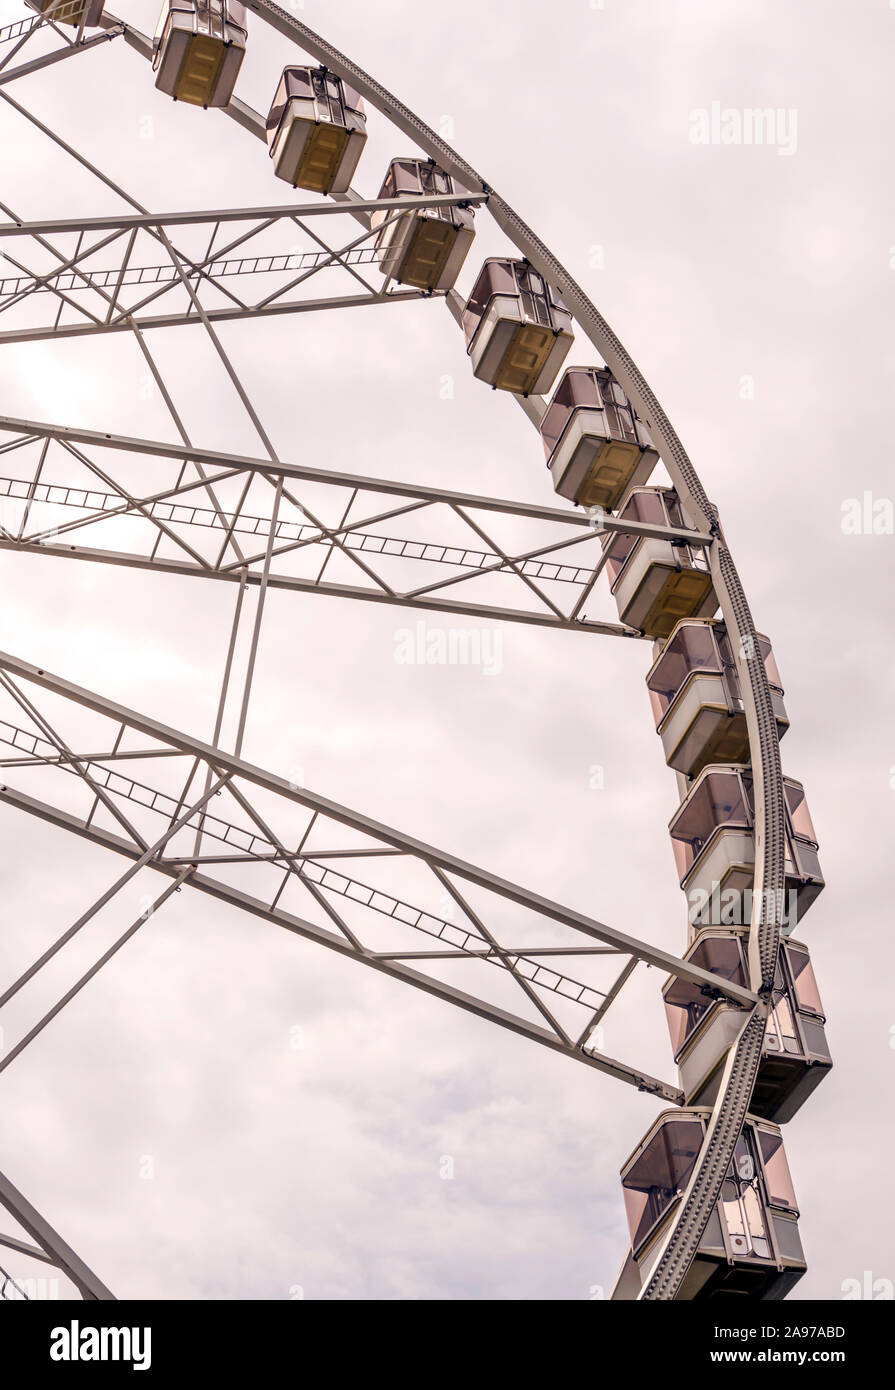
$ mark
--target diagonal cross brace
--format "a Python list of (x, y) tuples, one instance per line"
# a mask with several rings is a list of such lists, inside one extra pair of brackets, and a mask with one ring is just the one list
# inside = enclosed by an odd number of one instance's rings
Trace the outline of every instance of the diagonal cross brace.
[(750, 991), (613, 928), (523, 888), (488, 871), (309, 790), (148, 717), (6, 653), (0, 652), (0, 669), (135, 730), (160, 743), (197, 758), (216, 770), (292, 801), (360, 833), (516, 903), (681, 978), (720, 991), (738, 1005), (752, 1008), (757, 997)]

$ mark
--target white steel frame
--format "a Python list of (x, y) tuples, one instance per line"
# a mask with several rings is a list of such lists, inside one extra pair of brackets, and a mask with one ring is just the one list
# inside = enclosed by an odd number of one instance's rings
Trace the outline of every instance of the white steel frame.
[[(784, 861), (783, 785), (771, 698), (750, 612), (717, 515), (670, 423), (635, 363), (580, 287), (506, 202), (432, 130), (349, 59), (271, 0), (248, 0), (248, 8), (287, 40), (352, 84), (370, 105), (471, 191), (461, 196), (401, 199), (399, 209), (464, 203), (488, 214), (563, 300), (644, 419), (695, 529), (650, 526), (604, 516), (598, 528), (678, 540), (704, 548), (736, 658), (749, 732), (755, 789), (756, 869), (748, 990), (730, 984), (666, 953), (243, 761), (241, 754), (267, 590), (277, 588), (642, 640), (632, 628), (588, 618), (584, 610), (604, 564), (601, 557), (583, 560), (598, 531), (583, 513), (362, 476), (280, 459), (214, 327), (218, 322), (441, 297), (456, 320), (461, 298), (370, 284), (363, 269), (376, 266), (370, 214), (393, 203), (349, 193), (311, 204), (156, 213), (147, 209), (17, 101), (7, 89), (15, 79), (119, 37), (145, 58), (152, 57), (152, 40), (107, 11), (98, 34), (65, 34), (46, 16), (34, 16), (0, 31), (0, 43), (14, 42), (0, 65), (0, 98), (120, 197), (131, 211), (100, 218), (29, 221), (1, 202), (0, 243), (16, 274), (0, 279), (0, 344), (114, 333), (131, 333), (168, 408), (181, 445), (75, 429), (61, 423), (0, 417), (0, 455), (28, 457), (30, 477), (0, 476), (0, 495), (24, 501), (21, 525), (0, 531), (0, 548), (233, 583), (236, 603), (213, 740), (207, 744), (0, 652), (0, 689), (20, 712), (21, 724), (0, 719), (0, 777), (12, 769), (54, 767), (77, 780), (85, 803), (80, 814), (2, 783), (0, 800), (130, 860), (130, 866), (0, 998), (0, 1009), (144, 866), (169, 880), (150, 911), (139, 918), (0, 1062), (1, 1073), (175, 891), (188, 885), (678, 1105), (680, 1090), (588, 1044), (641, 962), (695, 982), (742, 1009), (743, 1030), (728, 1059), (702, 1153), (643, 1291), (644, 1299), (673, 1299), (691, 1262), (741, 1132), (759, 1062), (779, 943)], [(210, 451), (189, 437), (147, 341), (155, 329), (201, 324), (259, 438), (259, 456)], [(8, 1181), (0, 1176), (0, 1200), (37, 1244), (0, 1234), (0, 1244), (60, 1267), (88, 1299), (113, 1296)], [(462, 929), (363, 881), (350, 866), (366, 856), (408, 858), (424, 866), (464, 919)], [(508, 943), (463, 894), (464, 881), (579, 934), (576, 948)], [(446, 958), (485, 962), (507, 974), (540, 1016), (540, 1024), (424, 973), (421, 964)], [(411, 926), (433, 944), (420, 950), (375, 951), (343, 909), (348, 901)], [(72, 534), (120, 516), (145, 520), (153, 542), (138, 552), (69, 544)], [(41, 691), (94, 715), (104, 727), (98, 750), (74, 747), (39, 708)], [(178, 484), (135, 497), (115, 475), (120, 455), (179, 463)], [(602, 993), (549, 966), (551, 956), (575, 953), (618, 957), (619, 973)], [(552, 539), (516, 555), (501, 548), (486, 528), (493, 513), (549, 525)], [(214, 872), (226, 863), (279, 871), (282, 885), (272, 897), (243, 893)], [(525, 607), (468, 600), (462, 587), (485, 574), (521, 581)], [(303, 480), (339, 490), (347, 500), (340, 526), (327, 525), (298, 499)], [(445, 516), (469, 530), (469, 547), (400, 534), (407, 518), (424, 511), (436, 529)], [(251, 239), (279, 224), (300, 231), (315, 249), (295, 255), (252, 254)], [(232, 658), (247, 589), (258, 590), (243, 690), (231, 690)], [(98, 483), (61, 489), (41, 478), (49, 450), (62, 450)], [(279, 906), (286, 883), (298, 885), (332, 922), (332, 931)], [(351, 295), (309, 297), (306, 283), (334, 267), (348, 272), (358, 287)], [(272, 823), (271, 805), (302, 809), (307, 821), (299, 842), (287, 842)], [(277, 272), (290, 277), (274, 291), (248, 300), (225, 283)], [(202, 224), (210, 230), (206, 257), (190, 259), (175, 244), (178, 228)], [(349, 211), (362, 230), (343, 245), (328, 244), (326, 216)], [(309, 850), (307, 837), (327, 826), (358, 835), (354, 847)], [(52, 309), (36, 327), (8, 326), (3, 313), (26, 301)], [(61, 47), (10, 66), (31, 36), (50, 27)], [(383, 556), (419, 564), (418, 582), (398, 587), (383, 571)], [(225, 114), (263, 140), (263, 117), (234, 97)], [(570, 1032), (549, 1006), (550, 992), (582, 1006), (581, 1026)], [(326, 581), (327, 560), (338, 550), (357, 571), (355, 585)], [(218, 745), (227, 700), (240, 702), (234, 750)], [(132, 261), (137, 234), (152, 236), (162, 263), (146, 267)], [(310, 550), (323, 561), (314, 577), (289, 572), (289, 561)], [(269, 512), (247, 506), (248, 488), (256, 481), (269, 488)], [(164, 789), (164, 773), (187, 763), (188, 771), (178, 797)], [(116, 760), (146, 762), (146, 782), (115, 773)], [(237, 478), (242, 485), (238, 506), (222, 505), (215, 490)], [(58, 262), (49, 273), (29, 267), (29, 243)], [(175, 289), (186, 294), (186, 308), (146, 312)], [(541, 398), (516, 399), (536, 426), (546, 407)], [(69, 521), (40, 524), (42, 506), (72, 510)], [(76, 254), (58, 251), (53, 237), (77, 231)], [(218, 794), (228, 799), (227, 815), (212, 814), (207, 803)], [(215, 250), (218, 234), (231, 223), (242, 229)], [(100, 806), (117, 822), (115, 831), (94, 820)], [(207, 308), (201, 290), (212, 291), (227, 303)], [(196, 538), (217, 531), (211, 557)], [(280, 519), (284, 503), (300, 512), (300, 522)], [(103, 269), (85, 264), (101, 252)], [(79, 317), (62, 324), (63, 307)], [(177, 554), (159, 554), (163, 539)]]

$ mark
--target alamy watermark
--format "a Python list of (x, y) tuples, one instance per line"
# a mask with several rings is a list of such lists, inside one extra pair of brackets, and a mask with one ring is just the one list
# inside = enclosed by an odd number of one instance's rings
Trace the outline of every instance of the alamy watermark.
[(748, 108), (723, 106), (719, 100), (713, 100), (707, 108), (692, 108), (689, 114), (689, 141), (694, 145), (733, 146), (763, 146), (776, 149), (778, 155), (791, 156), (796, 154), (798, 141), (798, 114), (795, 108)]
[(420, 619), (410, 628), (397, 629), (394, 635), (394, 661), (402, 665), (447, 665), (479, 668), (482, 674), (492, 676), (500, 674), (503, 668), (503, 651), (502, 634), (499, 630), (485, 627), (470, 629), (432, 625)]
[[(723, 889), (718, 881), (714, 881), (711, 889), (693, 889), (688, 892), (689, 921), (694, 924), (705, 925), (748, 926), (753, 920), (753, 891), (750, 887), (742, 891), (733, 888)], [(778, 920), (794, 926), (798, 919), (797, 902), (797, 889), (787, 890), (765, 890), (762, 894), (762, 921)]]
[(0, 1296), (7, 1301), (53, 1301), (62, 1299), (59, 1279), (54, 1277), (21, 1277), (10, 1273), (0, 1288)]
[(841, 1292), (843, 1300), (848, 1301), (860, 1300), (875, 1301), (892, 1301), (895, 1296), (895, 1292), (892, 1281), (886, 1278), (877, 1278), (871, 1270), (864, 1270), (861, 1279), (853, 1277), (843, 1280), (841, 1284)]
[(895, 518), (895, 510), (891, 499), (884, 497), (875, 498), (870, 490), (865, 490), (860, 498), (848, 498), (841, 502), (841, 529), (844, 535), (892, 535)]
[(53, 1328), (50, 1335), (49, 1360), (58, 1362), (119, 1361), (130, 1362), (135, 1372), (151, 1369), (151, 1327), (92, 1327), (73, 1320), (67, 1325)]

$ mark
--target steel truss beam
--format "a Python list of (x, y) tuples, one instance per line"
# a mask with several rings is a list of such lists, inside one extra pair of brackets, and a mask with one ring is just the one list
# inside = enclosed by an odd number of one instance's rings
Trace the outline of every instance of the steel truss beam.
[[(487, 620), (540, 626), (564, 631), (623, 637), (644, 640), (639, 632), (616, 624), (587, 619), (558, 618), (528, 610), (438, 597), (408, 597), (361, 587), (270, 572), (267, 581), (268, 588), (364, 602), (370, 602), (410, 609), (423, 614), (444, 614)], [(81, 546), (58, 546), (46, 543), (27, 544), (0, 537), (0, 551), (13, 551), (165, 573), (185, 578), (198, 578), (239, 584), (244, 583), (253, 588), (261, 584), (261, 575), (257, 570), (211, 569), (183, 561), (117, 551), (103, 551)]]
[[(273, 317), (293, 314), (398, 303), (430, 298), (425, 292), (416, 290), (392, 290), (385, 294), (346, 295), (269, 304), (262, 307), (253, 306), (210, 309), (205, 311), (206, 318), (213, 323)], [(110, 322), (63, 324), (49, 328), (22, 329), (0, 332), (0, 345), (42, 341), (50, 339), (91, 337), (133, 331), (134, 325), (142, 331), (202, 325), (202, 316), (192, 310), (181, 313), (151, 315)]]
[(32, 1247), (14, 1237), (0, 1236), (0, 1244), (19, 1253), (57, 1267), (72, 1281), (86, 1300), (114, 1300), (113, 1294), (8, 1179), (4, 1174), (0, 1173), (0, 1203), (37, 1243), (37, 1247)]
[[(31, 757), (0, 760), (0, 767), (59, 766), (73, 773), (79, 764), (94, 785), (170, 819), (170, 827), (194, 826), (202, 835), (240, 852), (227, 854), (164, 855), (164, 863), (184, 867), (224, 863), (244, 865), (265, 863), (277, 868), (292, 868), (301, 879), (355, 902), (361, 901), (374, 910), (424, 935), (453, 945), (450, 951), (378, 953), (382, 958), (480, 960), (499, 965), (503, 957), (511, 956), (513, 968), (528, 981), (574, 1002), (602, 1009), (607, 994), (557, 970), (541, 968), (538, 958), (570, 953), (560, 947), (499, 947), (482, 936), (479, 923), (470, 932), (358, 880), (349, 867), (340, 873), (329, 868), (333, 860), (396, 856), (401, 852), (390, 848), (355, 851), (321, 849), (290, 856), (273, 841), (195, 806), (182, 814), (178, 801), (157, 788), (102, 766), (108, 762), (129, 759), (130, 753), (60, 755), (53, 743), (0, 719), (0, 740), (21, 752), (27, 750)], [(571, 955), (617, 955), (617, 950), (609, 946), (575, 946)], [(152, 852), (144, 850), (144, 859), (161, 857), (162, 845)], [(137, 750), (136, 758), (152, 758), (153, 750)], [(6, 1003), (10, 993), (0, 993), (0, 1008)], [(175, 832), (168, 827), (167, 839)]]
[[(43, 56), (0, 73), (0, 86), (4, 86), (19, 78), (26, 76), (81, 53), (85, 52), (99, 44), (105, 43), (123, 33), (123, 25), (107, 30), (75, 44), (67, 44), (63, 47)], [(33, 28), (29, 34), (34, 32)]]
[[(132, 214), (112, 214), (100, 217), (0, 223), (0, 236), (53, 235), (72, 232), (86, 234), (106, 230), (122, 231), (137, 228), (160, 228), (188, 225), (252, 221), (272, 223), (279, 220), (323, 216), (345, 216), (346, 206), (323, 201), (315, 203), (282, 204), (185, 212)], [(487, 194), (470, 192), (460, 195), (422, 195), (418, 197), (402, 196), (399, 202), (400, 211), (428, 208), (479, 206), (487, 202)], [(352, 200), (351, 211), (368, 214), (380, 210), (396, 210), (396, 199)]]
[[(683, 1094), (678, 1088), (585, 1046), (586, 1039), (575, 1044), (563, 1039), (558, 1033), (401, 963), (387, 954), (357, 950), (346, 937), (286, 911), (218, 879), (214, 879), (196, 870), (185, 880), (187, 886), (359, 962), (477, 1016), (498, 1025), (675, 1105), (683, 1104)], [(30, 797), (7, 786), (0, 786), (0, 802), (79, 836), (98, 846), (135, 860), (137, 848), (123, 838), (77, 818), (59, 808)], [(173, 879), (180, 875), (177, 867), (162, 860), (153, 860), (146, 866)]]
[(648, 943), (633, 938), (591, 918), (524, 889), (437, 848), (247, 762), (233, 754), (213, 746), (5, 652), (0, 652), (0, 670), (16, 681), (23, 680), (160, 743), (164, 747), (200, 760), (221, 776), (226, 774), (286, 799), (392, 849), (425, 862), (596, 939), (621, 952), (691, 982), (717, 990), (734, 1003), (752, 1007), (757, 996), (734, 982), (723, 980)]
[[(0, 306), (0, 310), (21, 303), (39, 290), (51, 290), (63, 304), (77, 311), (86, 322), (61, 323), (59, 314), (52, 325), (20, 328), (13, 332), (0, 334), (0, 344), (201, 324), (207, 329), (214, 322), (432, 297), (422, 290), (394, 288), (388, 276), (378, 292), (358, 271), (357, 248), (376, 231), (370, 225), (371, 210), (381, 208), (389, 213), (383, 226), (413, 206), (434, 208), (469, 202), (469, 197), (429, 195), (416, 199), (375, 199), (360, 216), (364, 232), (341, 248), (335, 248), (305, 225), (307, 219), (341, 210), (332, 204), (285, 206), (281, 204), (258, 209), (220, 209), (214, 212), (150, 214), (29, 111), (1, 90), (0, 98), (131, 204), (133, 213), (75, 223), (69, 221), (29, 222), (4, 209), (13, 219), (0, 227), (0, 236), (32, 239), (62, 263), (52, 272), (28, 277), (27, 268), (6, 252), (6, 258), (22, 272), (24, 285)], [(299, 275), (253, 304), (245, 304), (221, 283), (211, 266), (214, 260), (286, 219), (308, 235), (325, 254)], [(176, 271), (172, 277), (155, 276), (156, 289), (137, 303), (123, 308), (118, 298), (130, 282), (128, 270), (135, 237), (142, 230), (164, 246)], [(328, 268), (342, 268), (363, 287), (365, 294), (283, 300), (284, 294)], [(198, 264), (177, 252), (168, 239), (169, 227), (209, 223), (213, 229), (207, 257)], [(102, 269), (95, 278), (81, 263), (127, 234), (113, 295), (103, 292), (113, 273)], [(190, 309), (175, 314), (137, 315), (146, 305), (182, 285), (193, 300)], [(206, 309), (199, 305), (191, 285), (192, 277), (216, 288), (234, 307)], [(249, 220), (253, 225), (212, 257), (209, 251), (222, 225)], [(92, 290), (104, 296), (110, 308), (102, 321), (85, 304), (70, 297), (75, 290)], [(46, 237), (78, 230), (78, 247), (73, 257), (65, 258)], [(76, 282), (67, 294), (61, 290), (59, 273), (70, 272)], [(103, 230), (109, 233), (97, 242), (90, 238)]]
[[(53, 293), (61, 289), (69, 291), (85, 288), (102, 289), (117, 286), (120, 293), (121, 288), (172, 282), (177, 278), (175, 268), (170, 265), (128, 265), (99, 270), (90, 268), (90, 286), (82, 284), (83, 274), (76, 269), (59, 268), (44, 276), (0, 276), (0, 296), (26, 293)], [(377, 265), (382, 253), (371, 247), (351, 250), (336, 262), (324, 251), (273, 253), (210, 260), (207, 265), (211, 278), (278, 273), (293, 270), (322, 268), (323, 264), (355, 266)]]
[[(236, 849), (236, 854), (192, 857), (161, 852), (132, 830), (125, 837), (7, 785), (0, 786), (0, 800), (176, 879), (357, 960), (676, 1104), (682, 1100), (680, 1090), (589, 1046), (590, 1037), (639, 960), (689, 980), (748, 1009), (755, 996), (684, 961), (379, 822), (279, 778), (223, 750), (204, 743), (8, 655), (0, 653), (0, 670), (12, 694), (23, 680), (119, 725), (116, 753), (124, 730), (136, 731), (159, 744), (162, 758), (177, 752), (192, 759), (193, 775), (199, 766), (207, 768), (207, 788), (225, 785), (253, 829), (238, 826), (200, 808), (185, 813), (180, 802), (133, 780), (71, 751), (46, 725), (31, 702), (20, 696), (17, 703), (34, 713), (40, 737), (2, 724), (0, 737), (33, 757), (35, 766), (76, 770), (94, 795), (116, 795), (165, 816), (168, 825), (163, 844), (191, 827)], [(612, 953), (629, 958), (609, 991), (597, 990), (539, 963), (542, 957), (567, 953), (554, 942), (522, 948), (503, 944), (455, 886), (459, 878), (577, 934), (567, 949), (577, 955)], [(449, 923), (325, 864), (335, 856), (343, 861), (374, 853), (404, 856), (430, 869), (439, 888), (451, 894), (467, 921), (465, 926)], [(503, 1006), (420, 973), (405, 961), (457, 959), (465, 954), (504, 971), (543, 1015), (548, 1028), (507, 1011)], [(332, 903), (333, 894), (437, 939), (449, 950), (385, 952), (366, 946)], [(202, 866), (221, 862), (262, 863), (286, 871), (284, 881), (271, 902), (200, 872)], [(302, 807), (312, 816), (298, 850), (289, 851), (252, 801), (258, 790)], [(282, 908), (278, 900), (287, 881), (297, 881), (338, 927), (335, 933)], [(318, 850), (303, 847), (311, 826), (321, 822), (352, 829), (368, 841), (356, 849)], [(545, 1003), (545, 990), (586, 1009), (585, 1027), (570, 1034)], [(91, 914), (92, 908), (58, 944), (64, 944)], [(139, 755), (151, 764), (151, 750), (143, 748)]]
[[(351, 506), (360, 492), (400, 498), (402, 506), (327, 527), (288, 490), (284, 495), (305, 520), (276, 522), (271, 560), (322, 544), (331, 553), (339, 549), (363, 571), (367, 585), (333, 584), (320, 571), (313, 580), (269, 567), (268, 582), (275, 587), (392, 604), (429, 612), (442, 612), (644, 639), (641, 633), (622, 624), (587, 618), (581, 611), (607, 556), (588, 566), (569, 564), (569, 548), (608, 532), (659, 538), (692, 545), (701, 551), (710, 543), (702, 532), (502, 499), (247, 455), (240, 455), (0, 416), (0, 431), (12, 435), (10, 450), (41, 440), (45, 445), (55, 440), (107, 485), (115, 482), (95, 460), (97, 450), (113, 458), (116, 451), (215, 469), (214, 479), (256, 475), (271, 486), (276, 478), (321, 484), (351, 492)], [(223, 532), (229, 540), (245, 531), (264, 537), (271, 518), (244, 514), (245, 492), (232, 515), (220, 507), (198, 509), (187, 495), (209, 482), (203, 471), (198, 482), (181, 477), (178, 485), (137, 500), (121, 489), (117, 507), (110, 492), (48, 484), (39, 478), (0, 481), (0, 493), (26, 503), (29, 510), (17, 535), (0, 532), (0, 547), (205, 578), (257, 581), (257, 567), (265, 552), (229, 559), (223, 551), (214, 564), (205, 561), (186, 537), (195, 524)], [(129, 515), (150, 521), (185, 553), (173, 560), (159, 557), (156, 546), (145, 556), (125, 550), (67, 544), (63, 537), (108, 518)], [(519, 554), (508, 554), (483, 528), (489, 512), (528, 522), (548, 522), (556, 527), (553, 536)], [(529, 607), (471, 600), (457, 586), (493, 573), (514, 577), (526, 586)], [(448, 522), (452, 532), (420, 540), (417, 535), (379, 535), (380, 522), (434, 506), (436, 522)], [(43, 503), (80, 506), (87, 515), (62, 525), (24, 530), (33, 507)], [(539, 586), (545, 581), (584, 586), (570, 604), (561, 606)], [(416, 582), (414, 561), (449, 566), (457, 573), (422, 583)], [(402, 560), (401, 590), (383, 572), (382, 563)], [(472, 531), (473, 545), (467, 548), (461, 533)]]
[(0, 28), (0, 44), (8, 42), (26, 35), (32, 30), (40, 26), (43, 22), (43, 17), (35, 14)]
[[(187, 462), (197, 462), (227, 469), (242, 469), (365, 491), (375, 492), (507, 514), (526, 519), (552, 521), (594, 532), (595, 522), (581, 509), (550, 507), (400, 481), (259, 458), (255, 456), (218, 451), (34, 421), (0, 415), (0, 430), (20, 435), (24, 440), (46, 438)], [(700, 548), (711, 546), (711, 537), (700, 531), (632, 521), (608, 514), (599, 516), (599, 530), (682, 542)]]
[[(122, 503), (120, 493), (0, 476), (0, 496), (35, 505), (46, 504), (79, 512), (88, 511), (89, 515), (62, 527), (52, 527), (52, 539), (109, 518), (137, 514), (137, 509), (128, 502)], [(411, 540), (361, 529), (371, 523), (354, 523), (338, 528), (348, 546), (378, 554), (467, 568), (474, 565), (485, 571), (500, 563), (499, 573), (508, 573), (497, 554), (429, 540)], [(169, 521), (176, 510), (180, 525), (215, 530), (227, 529), (227, 518), (213, 509), (172, 503), (171, 498), (185, 498), (188, 488), (180, 488), (164, 500), (143, 497), (140, 514)], [(586, 584), (594, 571), (588, 567), (547, 563), (540, 559), (522, 561), (522, 567), (534, 578), (551, 579), (563, 583)], [(295, 541), (334, 546), (334, 540), (310, 524), (279, 520), (275, 533), (275, 541)], [(240, 511), (233, 520), (231, 532), (241, 535), (266, 535), (270, 519)], [(42, 542), (48, 531), (24, 533), (24, 528), (16, 539), (25, 544)], [(190, 492), (204, 486), (201, 480), (188, 485)]]
[[(14, 56), (39, 29), (50, 29), (61, 40), (66, 47), (75, 48), (78, 36), (70, 37), (59, 27), (55, 16), (58, 6), (54, 6), (43, 13), (31, 15), (0, 29), (0, 45), (16, 39), (20, 40), (0, 63), (0, 69), (4, 69)], [(116, 33), (122, 32), (124, 26), (107, 23), (101, 26), (108, 31)]]

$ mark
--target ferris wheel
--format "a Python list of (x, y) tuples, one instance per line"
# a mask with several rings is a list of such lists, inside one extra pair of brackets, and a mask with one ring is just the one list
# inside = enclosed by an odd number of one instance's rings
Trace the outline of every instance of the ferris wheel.
[[(122, 569), (169, 576), (189, 604), (193, 578), (233, 596), (213, 727), (206, 741), (10, 653), (0, 653), (0, 803), (105, 851), (115, 870), (106, 889), (14, 979), (0, 981), (0, 1013), (146, 870), (160, 886), (138, 915), (56, 1001), (0, 1050), (0, 1076), (178, 890), (197, 892), (405, 983), (664, 1103), (632, 1155), (617, 1154), (630, 1235), (613, 1299), (783, 1298), (805, 1271), (797, 1202), (780, 1131), (831, 1068), (822, 1005), (800, 921), (824, 885), (803, 785), (783, 773), (778, 742), (789, 724), (772, 644), (756, 627), (716, 509), (643, 373), (579, 284), (494, 187), (402, 102), (288, 10), (267, 0), (166, 0), (154, 37), (140, 31), (101, 0), (27, 0), (32, 9), (0, 32), (0, 101), (112, 196), (116, 211), (40, 219), (0, 202), (0, 346), (102, 339), (134, 346), (172, 425), (169, 438), (79, 428), (62, 420), (0, 415), (0, 548), (91, 565), (104, 585)], [(432, 615), (638, 642), (661, 748), (681, 801), (668, 827), (686, 907), (686, 935), (677, 956), (314, 791), (242, 756), (270, 592), (394, 607), (413, 616), (409, 654), (432, 641), (468, 645), (475, 633), (424, 627)], [(542, 503), (347, 470), (335, 448), (325, 466), (277, 449), (219, 331), (223, 323), (289, 324), (299, 315), (369, 307), (392, 324), (401, 304), (420, 301), (454, 320), (458, 348), (479, 383), (513, 397), (532, 427), (530, 471), (543, 470)], [(139, 54), (158, 92), (254, 136), (270, 176), (268, 205), (155, 210), (79, 151), (76, 112), (61, 130), (39, 120), (17, 96), (16, 79), (111, 44)], [(155, 342), (186, 324), (203, 335), (259, 445), (254, 451), (213, 449), (193, 433)], [(27, 1297), (10, 1261), (23, 1256), (61, 1271), (87, 1300), (115, 1296), (64, 1239), (65, 1213), (42, 1214), (7, 1176), (15, 1151), (0, 1162), (0, 1201), (19, 1233), (0, 1232), (0, 1288), (6, 1298)], [(606, 1050), (607, 1022), (632, 1005), (631, 981), (642, 966), (660, 970), (676, 1080), (663, 1079)], [(264, 111), (239, 96), (242, 63), (259, 25), (275, 34), (283, 66)], [(385, 168), (367, 168), (371, 133), (393, 134), (397, 152)], [(619, 620), (588, 616), (599, 585), (608, 586)], [(475, 258), (485, 228), (495, 253)], [(465, 961), (462, 989), (445, 966)]]

